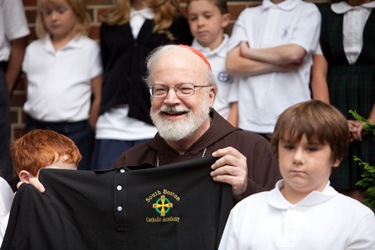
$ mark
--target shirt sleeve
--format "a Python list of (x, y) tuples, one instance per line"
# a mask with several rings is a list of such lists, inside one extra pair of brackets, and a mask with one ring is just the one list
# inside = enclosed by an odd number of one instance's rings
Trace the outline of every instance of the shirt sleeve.
[(248, 24), (246, 26), (246, 16), (250, 14), (247, 8), (240, 13), (240, 14), (233, 28), (233, 30), (231, 36), (229, 40), (228, 47), (228, 52), (237, 46), (240, 42), (248, 40), (246, 34), (246, 27)]
[(92, 64), (90, 68), (91, 69), (90, 74), (90, 78), (92, 79), (102, 74), (102, 64), (100, 50), (99, 44), (98, 44), (94, 41), (92, 52), (91, 54), (93, 57), (91, 61)]
[(302, 6), (299, 11), (300, 11), (299, 20), (295, 21), (296, 25), (294, 29), (292, 38), (290, 42), (292, 44), (297, 44), (304, 48), (308, 53), (312, 53), (316, 48), (319, 40), (321, 23), (321, 17), (320, 13), (318, 9), (315, 5), (310, 3), (306, 3), (307, 4)]
[(29, 34), (29, 30), (27, 21), (24, 10), (23, 5), (21, 0), (5, 0), (7, 1), (3, 1), (3, 7), (2, 5), (3, 10), (4, 20), (8, 20), (4, 22), (5, 34), (7, 38), (7, 39), (12, 40), (20, 38), (28, 35)]
[(368, 213), (367, 215), (363, 217), (359, 222), (358, 220), (357, 226), (353, 227), (353, 232), (351, 236), (351, 242), (348, 246), (347, 249), (353, 250), (368, 249), (375, 249), (375, 218), (374, 213)]

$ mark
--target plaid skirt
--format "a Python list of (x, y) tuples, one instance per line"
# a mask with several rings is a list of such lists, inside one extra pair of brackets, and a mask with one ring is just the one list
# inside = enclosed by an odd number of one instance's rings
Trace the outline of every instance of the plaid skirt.
[[(329, 70), (328, 82), (330, 95), (331, 104), (335, 106), (349, 119), (355, 119), (352, 115), (347, 112), (350, 110), (355, 110), (360, 115), (365, 118), (367, 118), (375, 102), (375, 65), (359, 65), (351, 66), (347, 65), (333, 68)], [(332, 174), (331, 179), (332, 186), (338, 189), (350, 189), (354, 188), (357, 181), (361, 179), (361, 175), (363, 172), (363, 167), (353, 160), (355, 155), (363, 160), (372, 164), (375, 165), (375, 138), (371, 132), (364, 137), (362, 142), (355, 142), (350, 145), (348, 154), (346, 158), (344, 158), (337, 171)]]

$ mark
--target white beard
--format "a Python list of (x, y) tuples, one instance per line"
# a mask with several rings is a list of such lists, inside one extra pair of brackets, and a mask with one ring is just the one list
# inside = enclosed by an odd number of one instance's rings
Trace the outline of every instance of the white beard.
[[(154, 112), (150, 112), (151, 119), (158, 130), (160, 136), (166, 140), (174, 141), (178, 141), (190, 137), (209, 117), (209, 110), (210, 110), (208, 97), (204, 99), (201, 106), (196, 112), (192, 112), (189, 108), (178, 106), (173, 106), (163, 105), (158, 111)], [(171, 114), (176, 114), (180, 113), (187, 112), (187, 116), (183, 119), (175, 120), (169, 120), (162, 117), (160, 113), (165, 112)]]

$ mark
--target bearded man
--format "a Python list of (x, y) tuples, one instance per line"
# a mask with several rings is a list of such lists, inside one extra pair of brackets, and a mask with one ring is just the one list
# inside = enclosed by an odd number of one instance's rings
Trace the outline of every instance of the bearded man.
[(135, 166), (145, 163), (150, 163), (156, 166), (160, 166), (210, 155), (217, 158), (216, 162), (211, 166), (211, 175), (214, 181), (231, 184), (234, 200), (238, 201), (254, 193), (272, 189), (280, 177), (277, 161), (273, 155), (268, 141), (261, 136), (233, 127), (212, 108), (217, 89), (210, 65), (206, 58), (198, 51), (188, 46), (174, 45), (167, 45), (159, 48), (152, 53), (147, 61), (148, 75), (146, 81), (150, 90), (151, 98), (151, 108), (150, 115), (154, 124), (157, 128), (158, 132), (155, 137), (146, 143), (134, 147), (124, 152), (114, 164), (114, 168), (125, 166)]

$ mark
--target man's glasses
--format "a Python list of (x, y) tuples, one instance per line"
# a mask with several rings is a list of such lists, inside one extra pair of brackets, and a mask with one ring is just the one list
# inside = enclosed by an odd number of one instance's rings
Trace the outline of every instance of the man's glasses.
[(161, 84), (155, 84), (151, 86), (148, 87), (150, 92), (151, 97), (161, 98), (165, 98), (167, 96), (170, 89), (173, 89), (178, 97), (189, 97), (195, 94), (195, 88), (206, 87), (210, 87), (213, 85), (196, 85), (189, 83), (181, 83), (183, 84), (178, 84), (173, 87), (169, 87), (165, 85)]

